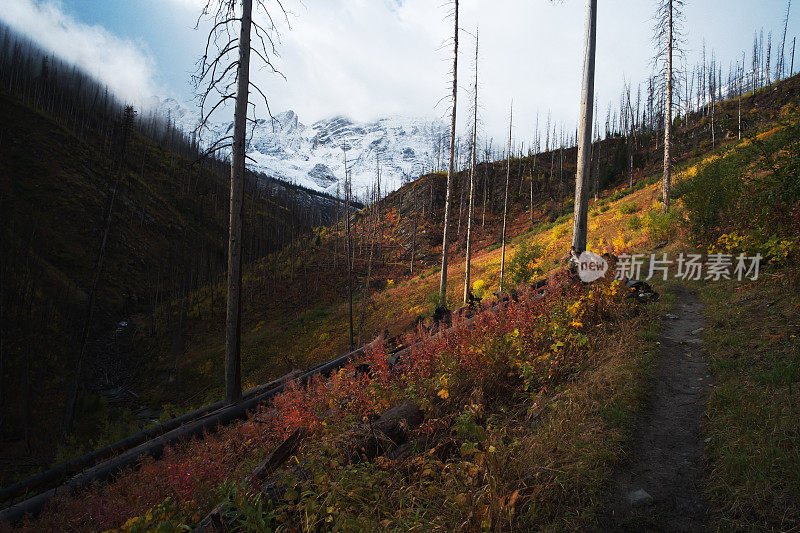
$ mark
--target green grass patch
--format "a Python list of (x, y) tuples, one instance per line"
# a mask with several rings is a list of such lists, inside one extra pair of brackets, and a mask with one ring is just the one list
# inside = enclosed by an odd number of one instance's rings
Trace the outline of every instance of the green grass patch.
[[(714, 529), (729, 531), (790, 531), (800, 527), (800, 369), (798, 354), (798, 331), (790, 328), (770, 328), (777, 324), (797, 324), (797, 288), (763, 285), (733, 292), (729, 284), (706, 284), (700, 291), (706, 307), (707, 323), (704, 339), (716, 385), (709, 400), (707, 454), (712, 462), (707, 487), (713, 513)], [(776, 311), (779, 319), (763, 311), (768, 307)]]

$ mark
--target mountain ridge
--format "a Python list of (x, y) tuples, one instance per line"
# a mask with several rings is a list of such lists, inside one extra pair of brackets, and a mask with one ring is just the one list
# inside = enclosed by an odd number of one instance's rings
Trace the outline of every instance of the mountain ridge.
[[(347, 165), (352, 177), (353, 192), (358, 197), (364, 197), (374, 181), (377, 167), (381, 169), (381, 188), (387, 192), (395, 190), (405, 183), (433, 169), (449, 135), (447, 125), (442, 121), (399, 115), (391, 115), (371, 121), (355, 121), (340, 114), (305, 125), (293, 109), (274, 114), (273, 119), (259, 119), (253, 124), (248, 145), (248, 168), (272, 177), (335, 195), (344, 174), (344, 150), (347, 150)], [(159, 115), (170, 119), (174, 126), (188, 133), (193, 131), (200, 121), (199, 113), (173, 98), (155, 98), (153, 105)], [(210, 122), (201, 144), (208, 146), (228, 135), (232, 127), (232, 122)]]

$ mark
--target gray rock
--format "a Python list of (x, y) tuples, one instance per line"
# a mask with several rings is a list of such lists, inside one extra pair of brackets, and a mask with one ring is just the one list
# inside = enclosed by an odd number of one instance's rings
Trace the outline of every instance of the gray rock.
[(640, 489), (633, 491), (628, 494), (628, 501), (631, 506), (636, 507), (646, 506), (652, 504), (653, 500), (652, 496), (647, 493), (644, 489)]
[(691, 332), (692, 335), (696, 335), (705, 330), (704, 329), (703, 327), (700, 328), (696, 329)]
[(664, 315), (666, 319), (676, 320), (680, 318), (676, 315), (669, 313), (668, 313)]

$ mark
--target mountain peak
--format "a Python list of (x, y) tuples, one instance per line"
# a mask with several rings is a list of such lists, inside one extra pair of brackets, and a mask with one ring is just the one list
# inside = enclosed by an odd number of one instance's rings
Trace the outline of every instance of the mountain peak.
[[(248, 144), (249, 168), (275, 178), (296, 183), (315, 190), (335, 194), (339, 180), (344, 177), (344, 162), (343, 147), (347, 149), (348, 169), (352, 177), (354, 192), (364, 194), (374, 180), (376, 160), (380, 159), (383, 190), (388, 192), (397, 188), (409, 177), (416, 177), (432, 169), (436, 160), (436, 147), (445, 145), (440, 141), (448, 136), (448, 129), (444, 121), (400, 116), (388, 116), (368, 122), (359, 122), (342, 115), (314, 122), (309, 128), (301, 122), (295, 110), (284, 110), (269, 118), (257, 120)], [(199, 120), (199, 114), (172, 98), (158, 99), (157, 107), (162, 116), (168, 114), (177, 127), (191, 132)], [(227, 134), (231, 126), (230, 122), (209, 123), (211, 135), (205, 142), (212, 142)]]

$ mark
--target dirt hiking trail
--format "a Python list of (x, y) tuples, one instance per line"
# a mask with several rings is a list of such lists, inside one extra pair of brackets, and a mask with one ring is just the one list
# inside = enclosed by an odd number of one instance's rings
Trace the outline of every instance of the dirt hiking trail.
[(629, 456), (623, 463), (613, 485), (608, 507), (600, 522), (601, 531), (668, 531), (693, 532), (706, 530), (706, 508), (702, 495), (702, 486), (705, 469), (703, 424), (705, 408), (712, 385), (709, 369), (703, 355), (701, 338), (704, 321), (701, 304), (695, 291), (687, 287), (674, 284), (671, 288), (677, 300), (674, 310), (662, 317), (664, 328), (659, 355), (646, 405), (636, 425)]

